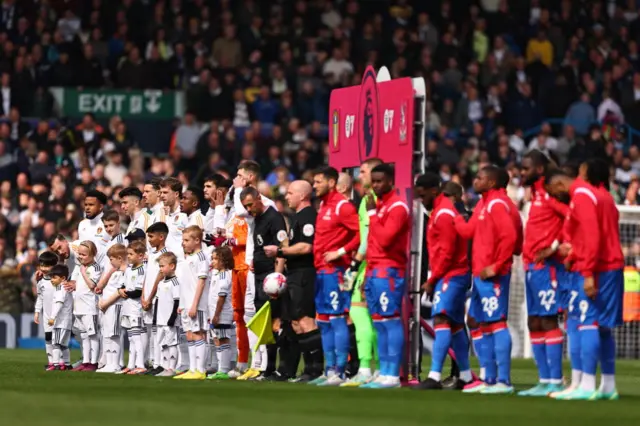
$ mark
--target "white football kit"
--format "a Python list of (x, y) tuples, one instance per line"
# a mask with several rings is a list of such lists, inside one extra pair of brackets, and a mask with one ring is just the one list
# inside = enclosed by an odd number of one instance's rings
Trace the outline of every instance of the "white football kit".
[[(204, 252), (200, 251), (189, 255), (179, 261), (176, 274), (180, 283), (180, 307), (182, 310), (181, 318), (183, 330), (195, 332), (206, 330), (207, 328), (206, 314), (207, 310), (209, 289), (209, 272), (210, 261)], [(197, 312), (195, 318), (191, 318), (188, 313), (192, 306), (196, 295), (196, 290), (201, 279), (205, 280), (203, 292), (197, 306)]]
[[(139, 298), (128, 298), (123, 301), (121, 320), (121, 324), (123, 328), (129, 329), (142, 327), (142, 306)], [(124, 285), (126, 291), (142, 290), (143, 288), (145, 276), (145, 268), (143, 264), (135, 267), (129, 266), (126, 270), (124, 276)]]
[(174, 309), (175, 302), (180, 300), (180, 283), (177, 277), (175, 276), (164, 279), (159, 283), (157, 293), (157, 316), (158, 338), (158, 344), (162, 347), (178, 345), (177, 313)]
[(106, 254), (107, 245), (112, 238), (107, 234), (106, 229), (102, 220), (103, 212), (91, 219), (86, 218), (79, 223), (78, 230), (79, 241), (92, 241), (96, 246), (98, 252), (102, 254)]
[[(102, 335), (107, 338), (109, 338), (120, 335), (120, 321), (122, 306), (122, 299), (119, 299), (106, 309), (102, 318)], [(124, 286), (125, 271), (118, 270), (113, 272), (103, 290), (103, 299), (107, 300), (119, 292), (117, 291)]]
[[(75, 324), (76, 328), (90, 336), (97, 334), (98, 330), (97, 315), (98, 317), (97, 297), (92, 289), (99, 281), (102, 274), (102, 267), (96, 261), (86, 267), (86, 272), (87, 280), (81, 273), (81, 266), (76, 267), (72, 275), (71, 280), (76, 282), (76, 289), (74, 293), (74, 308)], [(87, 279), (90, 281), (88, 284)]]
[(184, 257), (184, 252), (182, 246), (182, 235), (184, 230), (188, 225), (188, 219), (186, 214), (182, 213), (178, 207), (174, 212), (170, 213), (166, 216), (166, 223), (169, 231), (166, 240), (166, 245), (169, 251), (172, 252), (180, 259)]
[(63, 347), (68, 347), (73, 321), (73, 295), (65, 290), (63, 286), (58, 286), (54, 287), (54, 291), (51, 308), (51, 316), (54, 320), (53, 328), (52, 341), (53, 345), (59, 345)]
[(233, 308), (231, 300), (232, 276), (232, 270), (226, 271), (213, 271), (211, 287), (209, 294), (209, 318), (213, 318), (217, 308), (219, 297), (225, 297), (220, 314), (219, 322), (214, 327), (214, 334), (217, 339), (229, 338), (229, 330), (232, 326), (233, 322)]
[(53, 330), (53, 326), (48, 324), (49, 319), (53, 318), (51, 314), (53, 307), (53, 300), (55, 291), (55, 287), (51, 283), (50, 277), (45, 276), (36, 283), (37, 297), (34, 311), (40, 314), (40, 322), (43, 326), (45, 333), (51, 332)]
[[(168, 251), (166, 246), (158, 251), (153, 251), (149, 252), (146, 267), (143, 294), (144, 299), (147, 300), (151, 293), (160, 270), (157, 261), (160, 255)], [(155, 299), (152, 303), (152, 307), (147, 311), (143, 311), (143, 321), (145, 325), (152, 325), (153, 323)]]

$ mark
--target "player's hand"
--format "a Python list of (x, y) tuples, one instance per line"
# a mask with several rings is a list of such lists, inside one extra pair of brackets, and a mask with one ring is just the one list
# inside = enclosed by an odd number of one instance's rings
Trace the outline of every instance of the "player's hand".
[(374, 197), (371, 193), (370, 193), (365, 196), (365, 204), (367, 211), (374, 210), (376, 209), (376, 201)]
[(55, 325), (54, 324), (54, 320), (53, 319), (49, 319), (48, 321), (48, 325), (51, 326)]
[(66, 291), (70, 293), (75, 291), (76, 290), (76, 286), (75, 281), (67, 281), (63, 286), (65, 290)]
[(36, 281), (40, 281), (43, 278), (44, 274), (42, 271), (38, 270), (37, 270), (35, 274), (35, 279)]
[(39, 317), (39, 313), (34, 313), (34, 323), (39, 325), (40, 323)]
[(224, 204), (224, 201), (225, 197), (223, 191), (218, 189), (214, 193), (212, 199), (215, 207), (220, 206)]
[(278, 246), (274, 245), (269, 245), (263, 247), (265, 255), (270, 258), (273, 258), (277, 256)]
[(558, 249), (558, 254), (563, 257), (568, 256), (572, 249), (572, 248), (571, 244), (567, 243), (564, 243), (560, 245)]
[(544, 248), (546, 249), (541, 250), (535, 255), (534, 260), (535, 263), (538, 263), (550, 257), (554, 254), (554, 250), (550, 247)]
[(223, 244), (224, 245), (231, 247), (235, 247), (237, 245), (237, 241), (236, 238), (227, 238)]
[(243, 188), (247, 186), (247, 180), (240, 176), (236, 176), (233, 180), (233, 187), (236, 188)]
[(211, 321), (211, 322), (214, 326), (218, 324), (219, 324), (220, 320), (220, 315), (218, 314), (216, 315), (214, 315), (214, 316)]
[(496, 276), (496, 273), (493, 266), (490, 266), (485, 268), (480, 272), (479, 276), (482, 280), (486, 280)]
[(189, 311), (188, 314), (190, 318), (195, 318), (197, 314), (197, 309), (196, 307), (192, 307)]
[(177, 311), (178, 314), (182, 314), (183, 310), (182, 308), (178, 308)]
[(595, 284), (595, 281), (593, 276), (589, 277), (585, 277), (584, 279), (584, 283), (583, 285), (586, 296), (594, 300), (598, 292), (598, 290)]
[(81, 265), (80, 268), (81, 273), (85, 274), (87, 270), (87, 266), (83, 265)]
[(250, 271), (253, 272), (254, 272), (254, 268), (253, 261), (251, 261), (251, 264), (249, 266)]
[(357, 274), (358, 270), (356, 269), (352, 269), (350, 266), (345, 272), (343, 276), (343, 282), (341, 286), (340, 285), (341, 290), (346, 291), (350, 291), (353, 289), (355, 282), (357, 278)]
[(279, 318), (277, 318), (272, 320), (272, 331), (275, 333), (279, 333), (281, 328), (281, 322)]
[(422, 286), (422, 288), (426, 294), (430, 296), (431, 294), (432, 296), (434, 288), (434, 284), (431, 280), (427, 280)]
[(330, 263), (340, 258), (341, 256), (339, 252), (340, 251), (335, 250), (337, 251), (333, 251), (325, 253), (324, 257), (325, 263)]
[(96, 286), (94, 290), (95, 294), (102, 294), (103, 290), (101, 287), (97, 286)]
[(118, 292), (119, 296), (123, 298), (127, 298), (127, 296), (125, 291), (126, 290), (121, 288), (121, 289), (118, 290)]

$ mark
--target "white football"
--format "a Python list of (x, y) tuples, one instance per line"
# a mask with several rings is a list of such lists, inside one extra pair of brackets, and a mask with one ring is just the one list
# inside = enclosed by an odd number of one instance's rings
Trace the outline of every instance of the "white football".
[(271, 297), (276, 298), (285, 291), (287, 286), (286, 282), (286, 278), (282, 273), (275, 272), (266, 276), (263, 282), (263, 289), (266, 294)]

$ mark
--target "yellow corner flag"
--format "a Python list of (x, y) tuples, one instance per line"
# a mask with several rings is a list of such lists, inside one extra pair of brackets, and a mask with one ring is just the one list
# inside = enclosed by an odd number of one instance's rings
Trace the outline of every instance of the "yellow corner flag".
[(272, 329), (272, 324), (270, 303), (266, 302), (262, 307), (247, 324), (247, 328), (258, 336), (258, 341), (253, 349), (255, 352), (259, 346), (267, 344), (274, 344), (275, 340)]

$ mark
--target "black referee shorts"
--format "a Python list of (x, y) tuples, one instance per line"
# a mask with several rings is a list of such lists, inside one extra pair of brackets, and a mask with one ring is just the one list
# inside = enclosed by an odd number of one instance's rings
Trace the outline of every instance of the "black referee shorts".
[(301, 268), (288, 271), (287, 277), (287, 290), (282, 298), (282, 309), (283, 319), (291, 321), (300, 319), (304, 317), (315, 318), (315, 285), (316, 273), (315, 268)]

